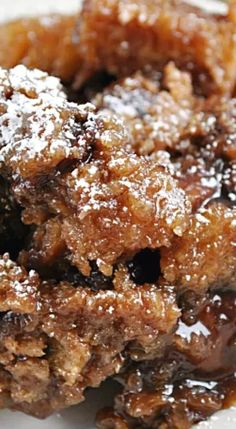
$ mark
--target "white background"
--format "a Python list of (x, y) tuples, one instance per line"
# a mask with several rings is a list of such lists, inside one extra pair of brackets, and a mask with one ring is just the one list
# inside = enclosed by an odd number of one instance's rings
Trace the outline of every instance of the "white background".
[(39, 13), (46, 13), (49, 11), (54, 11), (70, 13), (72, 11), (78, 10), (79, 0), (0, 0), (0, 21), (13, 18), (20, 16), (33, 15)]

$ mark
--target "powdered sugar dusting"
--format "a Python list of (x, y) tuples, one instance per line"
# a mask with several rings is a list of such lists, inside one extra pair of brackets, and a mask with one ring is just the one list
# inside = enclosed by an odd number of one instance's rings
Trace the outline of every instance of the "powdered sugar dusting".
[(0, 160), (10, 167), (14, 173), (28, 178), (34, 173), (39, 173), (46, 167), (50, 170), (66, 159), (82, 159), (86, 152), (86, 140), (83, 136), (83, 132), (81, 122), (88, 120), (87, 128), (94, 127), (93, 109), (91, 105), (81, 106), (66, 101), (65, 94), (59, 80), (38, 70), (28, 70), (23, 66), (18, 66), (9, 71), (0, 70), (0, 88), (2, 99), (0, 110), (0, 125), (1, 129), (0, 142)]
[[(2, 70), (2, 102), (0, 114), (0, 126), (2, 133), (0, 137), (0, 156), (5, 169), (15, 178), (14, 191), (17, 198), (28, 209), (28, 223), (37, 223), (34, 210), (43, 203), (51, 213), (57, 213), (61, 218), (63, 240), (71, 251), (74, 263), (84, 275), (89, 275), (89, 260), (96, 260), (101, 272), (109, 276), (112, 272), (112, 266), (120, 256), (148, 247), (153, 248), (169, 245), (174, 234), (181, 236), (187, 227), (191, 206), (183, 190), (178, 187), (168, 168), (151, 159), (135, 154), (130, 145), (129, 135), (126, 131), (123, 120), (104, 112), (95, 113), (93, 105), (89, 104), (79, 106), (66, 100), (59, 81), (37, 70), (29, 71), (23, 65), (8, 72)], [(47, 184), (46, 191), (37, 189), (40, 183)], [(28, 185), (32, 196), (28, 202)], [(33, 207), (29, 218), (33, 198)]]
[[(182, 235), (187, 226), (188, 215), (191, 210), (191, 206), (183, 190), (179, 189), (167, 168), (152, 160), (129, 152), (129, 147), (121, 140), (116, 147), (114, 135), (110, 128), (100, 134), (100, 151), (96, 151), (96, 156), (83, 170), (76, 168), (66, 177), (66, 187), (70, 203), (74, 208), (77, 215), (65, 220), (63, 227), (64, 236), (69, 248), (76, 249), (75, 263), (86, 276), (89, 272), (89, 266), (87, 260), (96, 260), (100, 270), (106, 275), (112, 275), (112, 266), (121, 255), (136, 251), (147, 247), (154, 248), (168, 245), (173, 234)], [(76, 233), (80, 238), (75, 240)]]

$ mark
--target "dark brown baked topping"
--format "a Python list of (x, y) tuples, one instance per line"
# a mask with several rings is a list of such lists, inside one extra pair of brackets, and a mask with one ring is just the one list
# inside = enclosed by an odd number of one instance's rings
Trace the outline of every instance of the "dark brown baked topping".
[[(179, 188), (168, 169), (150, 159), (139, 157), (132, 152), (127, 135), (120, 121), (102, 113), (95, 114), (91, 105), (78, 106), (67, 102), (60, 91), (54, 98), (50, 93), (40, 92), (37, 98), (30, 98), (23, 93), (16, 77), (24, 72), (22, 67), (11, 70), (9, 77), (12, 86), (7, 86), (7, 80), (2, 79), (2, 86), (11, 89), (12, 95), (11, 99), (6, 101), (6, 106), (1, 117), (2, 129), (5, 136), (1, 153), (3, 168), (13, 179), (13, 192), (16, 198), (26, 209), (22, 219), (29, 224), (40, 223), (40, 213), (47, 208), (48, 213), (44, 213), (47, 224), (44, 228), (49, 239), (54, 225), (58, 232), (51, 235), (54, 242), (55, 236), (64, 241), (73, 262), (83, 274), (89, 275), (90, 271), (89, 261), (96, 261), (98, 268), (108, 276), (112, 274), (112, 266), (120, 258), (128, 257), (142, 249), (168, 246), (173, 235), (182, 235), (188, 224), (188, 218), (191, 208), (183, 190)], [(37, 72), (32, 72), (32, 92), (38, 93)], [(19, 122), (15, 121), (11, 114), (12, 105), (18, 110)], [(35, 232), (34, 239), (40, 239), (40, 233)], [(49, 89), (52, 78), (43, 77), (49, 80)], [(58, 216), (53, 221), (51, 215)]]
[(78, 285), (76, 289), (69, 282), (57, 285), (44, 282), (40, 283), (38, 276), (32, 270), (27, 277), (26, 271), (10, 261), (8, 255), (4, 255), (0, 264), (0, 273), (2, 281), (1, 302), (1, 363), (3, 367), (3, 374), (9, 375), (11, 381), (4, 392), (11, 406), (41, 416), (45, 415), (53, 410), (80, 401), (86, 386), (95, 386), (108, 376), (119, 371), (129, 351), (127, 345), (136, 343), (145, 356), (153, 353), (157, 346), (156, 342), (157, 336), (161, 339), (172, 332), (176, 324), (179, 313), (175, 300), (175, 293), (167, 285), (157, 289), (154, 285), (143, 285), (138, 288), (130, 279), (126, 269), (121, 267), (114, 273), (113, 290), (93, 292), (90, 288)]
[[(123, 387), (115, 399), (113, 409), (100, 412), (96, 421), (101, 429), (186, 429), (235, 401), (236, 275), (236, 140), (235, 57), (235, 1), (231, 3), (225, 15), (207, 13), (180, 0), (140, 0), (135, 3), (130, 0), (85, 0), (78, 25), (78, 17), (48, 17), (18, 21), (0, 27), (0, 64), (11, 66), (21, 62), (31, 67), (37, 66), (61, 77), (66, 85), (64, 90), (58, 79), (38, 70), (30, 70), (21, 65), (9, 70), (0, 69), (0, 255), (0, 406), (22, 411), (40, 417), (82, 401), (87, 387), (97, 387), (108, 377), (117, 379)], [(68, 89), (68, 80), (82, 85), (77, 93), (75, 85)], [(68, 92), (75, 101), (86, 100), (85, 105), (68, 101)], [(4, 54), (10, 47), (9, 58)]]
[(63, 169), (63, 163), (76, 160), (87, 160), (89, 150), (86, 143), (86, 133), (90, 134), (90, 128), (95, 128), (93, 122), (92, 107), (80, 107), (66, 101), (64, 93), (58, 80), (39, 71), (30, 72), (24, 66), (18, 66), (8, 72), (1, 70), (0, 85), (2, 90), (1, 111), (1, 151), (0, 158), (5, 167), (16, 181), (17, 177), (31, 180), (36, 176), (49, 176), (53, 169)]
[[(94, 107), (89, 104), (80, 106), (68, 102), (57, 80), (37, 71), (28, 71), (22, 66), (2, 73), (2, 113), (0, 117), (2, 134), (1, 171), (14, 199), (23, 207), (22, 219), (31, 229), (28, 234), (26, 248), (22, 249), (18, 258), (19, 266), (4, 255), (1, 262), (2, 293), (0, 302), (2, 335), (1, 360), (4, 387), (2, 397), (3, 404), (42, 417), (56, 410), (81, 401), (86, 387), (98, 385), (109, 376), (119, 373), (126, 385), (124, 393), (117, 401), (116, 408), (121, 417), (106, 414), (99, 419), (103, 428), (108, 417), (112, 428), (122, 420), (124, 425), (135, 425), (135, 419), (150, 427), (172, 427), (174, 420), (178, 429), (208, 416), (224, 405), (222, 394), (226, 377), (231, 377), (235, 370), (232, 366), (234, 326), (233, 311), (230, 304), (233, 293), (226, 291), (235, 287), (236, 250), (235, 245), (236, 214), (231, 201), (213, 201), (221, 195), (232, 160), (233, 124), (232, 110), (226, 118), (223, 100), (216, 111), (212, 108), (210, 126), (207, 130), (209, 102), (192, 97), (185, 101), (190, 80), (171, 65), (167, 66), (163, 90), (154, 76), (146, 77), (140, 74), (135, 77), (135, 95), (129, 85), (126, 89), (130, 107), (136, 113), (127, 119), (126, 110), (116, 111), (113, 105)], [(142, 126), (151, 107), (150, 94), (160, 103), (164, 94), (182, 109), (187, 109), (184, 125), (177, 118), (176, 129), (182, 129), (172, 146), (168, 135), (164, 133), (162, 139), (166, 151), (154, 148), (144, 156), (139, 153), (136, 136), (136, 120), (140, 122), (144, 141), (151, 131)], [(172, 84), (174, 77), (184, 81), (181, 94), (177, 97)], [(117, 100), (124, 102), (124, 82), (120, 84)], [(224, 172), (216, 176), (214, 166), (220, 160)], [(164, 114), (162, 109), (153, 113), (153, 123)], [(140, 114), (136, 98), (146, 101)], [(189, 179), (184, 181), (185, 169), (189, 163)], [(210, 358), (212, 347), (217, 347), (214, 361)], [(199, 404), (201, 394), (205, 394), (205, 406)], [(106, 91), (96, 99), (106, 100)], [(214, 191), (215, 182), (219, 188), (219, 196)], [(199, 164), (199, 177), (193, 174)], [(226, 316), (229, 323), (221, 329)], [(218, 300), (222, 301), (222, 309), (218, 310)], [(169, 101), (165, 106), (168, 119)], [(211, 188), (209, 175), (215, 181)], [(193, 212), (187, 194), (193, 202)]]
[[(214, 203), (209, 208), (198, 211), (196, 215), (192, 216), (190, 226), (183, 238), (177, 239), (169, 249), (162, 249), (161, 267), (165, 278), (171, 283), (187, 289), (193, 288), (198, 293), (205, 292), (210, 287), (219, 287), (229, 286), (233, 288), (236, 280), (235, 275), (236, 251), (235, 247), (236, 227), (236, 212), (235, 208), (229, 208), (221, 203)], [(227, 241), (225, 238), (227, 234)]]
[[(179, 71), (173, 63), (169, 63), (165, 69), (163, 77), (153, 74), (149, 76), (138, 72), (131, 77), (126, 78), (106, 89), (103, 94), (98, 94), (93, 101), (98, 108), (106, 113), (112, 113), (118, 115), (122, 118), (131, 135), (131, 140), (135, 151), (140, 155), (144, 155), (152, 153), (159, 150), (174, 150), (177, 144), (184, 135), (185, 129), (191, 118), (194, 102), (192, 94), (192, 87), (190, 75)], [(161, 79), (165, 85), (161, 86)], [(175, 90), (178, 86), (178, 92)]]
[(152, 159), (168, 165), (174, 172), (175, 177), (186, 192), (191, 200), (194, 210), (207, 205), (211, 200), (222, 197), (234, 203), (235, 185), (234, 149), (235, 143), (235, 99), (227, 100), (226, 98), (212, 97), (206, 100), (194, 96), (190, 77), (187, 73), (181, 72), (171, 62), (165, 67), (162, 77), (153, 73), (148, 75), (140, 72), (113, 85), (100, 94), (93, 100), (99, 110), (107, 114), (116, 114), (123, 120), (129, 132), (133, 150), (140, 155), (151, 155)]
[(83, 7), (79, 28), (82, 57), (84, 58), (84, 69), (79, 71), (78, 83), (95, 69), (105, 69), (116, 75), (128, 75), (137, 70), (150, 67), (161, 69), (169, 60), (174, 60), (177, 66), (188, 70), (193, 74), (196, 90), (204, 93), (221, 92), (231, 92), (235, 84), (235, 61), (234, 14), (229, 11), (228, 16), (206, 13), (200, 8), (190, 6), (184, 0), (139, 0), (135, 2), (131, 0), (86, 0)]

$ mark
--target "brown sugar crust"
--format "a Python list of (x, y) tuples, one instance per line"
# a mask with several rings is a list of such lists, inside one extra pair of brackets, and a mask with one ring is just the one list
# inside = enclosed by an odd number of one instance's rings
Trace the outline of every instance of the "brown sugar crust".
[[(187, 226), (188, 214), (191, 207), (182, 191), (176, 187), (176, 183), (162, 166), (158, 166), (144, 159), (139, 159), (134, 156), (120, 153), (117, 158), (108, 155), (107, 164), (111, 180), (109, 184), (100, 177), (90, 185), (89, 180), (89, 174), (82, 175), (83, 185), (83, 191), (80, 190), (81, 183), (74, 172), (74, 177), (70, 178), (68, 194), (72, 201), (76, 201), (79, 190), (79, 200), (77, 204), (82, 204), (82, 210), (78, 212), (80, 221), (71, 216), (66, 219), (63, 226), (66, 242), (73, 255), (74, 262), (85, 275), (89, 274), (84, 264), (86, 259), (96, 260), (101, 271), (108, 276), (112, 274), (112, 266), (119, 258), (130, 257), (139, 250), (147, 248), (155, 248), (169, 245), (174, 235), (181, 235)], [(106, 172), (105, 165), (100, 171)]]
[[(168, 246), (175, 235), (182, 235), (188, 224), (188, 216), (191, 210), (191, 206), (183, 190), (179, 188), (167, 168), (149, 159), (135, 155), (131, 150), (127, 135), (121, 123), (115, 118), (95, 113), (92, 105), (79, 106), (66, 101), (57, 80), (36, 71), (29, 72), (22, 65), (9, 72), (2, 71), (2, 114), (0, 119), (3, 137), (2, 142), (1, 157), (5, 174), (12, 182), (12, 190), (18, 202), (26, 208), (23, 217), (25, 224), (39, 224), (49, 219), (52, 226), (51, 216), (55, 219), (54, 224), (59, 234), (58, 225), (73, 262), (83, 274), (89, 275), (90, 271), (89, 261), (95, 261), (102, 272), (107, 275), (112, 275), (112, 266), (121, 258), (131, 256), (141, 249)], [(48, 92), (43, 92), (46, 84), (49, 88)], [(15, 111), (12, 116), (13, 106)]]
[(80, 25), (80, 47), (85, 66), (78, 73), (78, 82), (84, 79), (84, 77), (98, 69), (105, 69), (116, 76), (127, 75), (137, 70), (149, 67), (159, 69), (170, 60), (174, 60), (177, 65), (192, 72), (198, 87), (206, 93), (213, 92), (232, 92), (235, 84), (235, 72), (236, 50), (234, 34), (235, 30), (232, 11), (228, 16), (221, 16), (205, 12), (199, 8), (194, 7), (181, 0), (150, 0), (146, 1), (120, 0), (88, 0), (84, 3)]
[(28, 180), (44, 175), (48, 176), (53, 169), (62, 162), (86, 158), (86, 142), (79, 121), (80, 115), (84, 114), (77, 105), (67, 103), (66, 98), (59, 80), (38, 70), (32, 71), (28, 70), (23, 66), (18, 66), (9, 72), (1, 68), (0, 87), (2, 100), (1, 105), (1, 157), (3, 168), (8, 168), (11, 173)]
[[(68, 102), (58, 80), (38, 71), (29, 71), (23, 65), (8, 71), (2, 69), (0, 74), (1, 106), (0, 124), (1, 128), (0, 153), (2, 181), (10, 188), (11, 198), (22, 206), (22, 221), (29, 226), (26, 243), (22, 248), (17, 263), (11, 261), (7, 253), (0, 260), (0, 315), (1, 321), (0, 360), (1, 406), (19, 410), (43, 418), (54, 411), (83, 401), (86, 387), (97, 387), (105, 378), (118, 376), (125, 389), (115, 402), (115, 408), (98, 416), (99, 427), (126, 428), (140, 426), (184, 429), (225, 406), (234, 382), (235, 293), (227, 290), (235, 288), (236, 249), (235, 244), (236, 215), (232, 199), (225, 195), (219, 202), (214, 192), (206, 198), (201, 174), (196, 187), (196, 177), (184, 185), (184, 167), (188, 159), (214, 166), (216, 160), (222, 161), (222, 173), (234, 160), (234, 110), (227, 108), (225, 99), (218, 99), (218, 106), (214, 107), (213, 99), (205, 101), (180, 95), (177, 100), (173, 83), (176, 79), (183, 83), (181, 95), (191, 93), (190, 78), (170, 64), (154, 95), (167, 94), (169, 100), (192, 112), (189, 116), (173, 146), (169, 144), (171, 138), (163, 133), (164, 151), (154, 147), (143, 156), (133, 143), (136, 138), (133, 123), (145, 120), (137, 115), (128, 121), (122, 111), (113, 117), (114, 107), (83, 105)], [(140, 74), (135, 76), (135, 90), (139, 99), (150, 97), (157, 79)], [(226, 172), (218, 178), (222, 190)], [(122, 102), (124, 80), (120, 85), (119, 96)], [(202, 190), (204, 194), (196, 205), (195, 200)], [(128, 97), (133, 108), (135, 98)], [(188, 198), (191, 193), (194, 212)], [(194, 185), (194, 192), (190, 193), (190, 185)]]
[(227, 207), (220, 203), (215, 203), (207, 209), (203, 209), (197, 213), (192, 217), (189, 229), (185, 233), (183, 238), (175, 241), (169, 249), (163, 249), (161, 262), (162, 270), (166, 279), (170, 282), (188, 290), (191, 288), (198, 292), (203, 293), (211, 286), (218, 287), (229, 286), (233, 288), (235, 286), (236, 250), (235, 242), (236, 232), (236, 210)]
[(173, 63), (169, 63), (164, 69), (163, 74), (137, 72), (129, 78), (122, 79), (112, 85), (96, 96), (93, 101), (99, 110), (106, 114), (114, 113), (122, 119), (129, 133), (133, 149), (138, 155), (150, 155), (153, 160), (169, 166), (182, 189), (187, 193), (195, 210), (204, 205), (213, 198), (217, 198), (223, 195), (235, 202), (235, 185), (236, 181), (235, 170), (235, 99), (229, 100), (225, 97), (210, 97), (207, 101), (193, 95), (193, 90), (189, 74), (179, 71)]
[[(115, 83), (96, 96), (93, 102), (99, 110), (105, 113), (112, 113), (118, 115), (124, 122), (130, 133), (132, 142), (135, 152), (141, 155), (145, 155), (150, 154), (159, 150), (174, 150), (177, 144), (183, 136), (186, 128), (190, 120), (195, 102), (192, 92), (193, 92), (190, 74), (181, 72), (175, 67), (174, 63), (169, 63), (164, 70), (164, 75), (160, 80), (160, 75), (152, 73), (149, 77), (138, 71), (130, 77), (125, 78)], [(178, 92), (175, 90), (178, 86)]]
[(137, 2), (122, 0), (86, 0), (83, 6), (82, 17), (78, 14), (73, 16), (55, 15), (46, 15), (39, 18), (27, 18), (0, 25), (0, 38), (1, 44), (0, 63), (2, 67), (11, 68), (21, 63), (30, 68), (39, 68), (53, 75), (58, 76), (64, 81), (72, 81), (76, 78), (77, 88), (98, 70), (105, 70), (116, 76), (129, 75), (137, 70), (151, 67), (158, 70), (162, 70), (164, 65), (173, 59), (178, 67), (189, 71), (194, 76), (195, 90), (208, 94), (213, 92), (222, 93), (232, 93), (235, 85), (235, 67), (236, 59), (235, 30), (235, 5), (232, 1), (227, 15), (218, 15), (214, 13), (206, 13), (203, 9), (192, 6), (183, 0), (165, 0), (145, 1), (141, 0)]
[(59, 77), (65, 81), (72, 80), (80, 65), (80, 58), (78, 50), (78, 41), (75, 32), (75, 27), (79, 16), (54, 15), (43, 16), (39, 18), (26, 18), (0, 25), (0, 31), (1, 50), (0, 55), (0, 65), (5, 68), (11, 68), (21, 63), (30, 68), (38, 68)]
[(162, 338), (171, 333), (175, 327), (179, 311), (175, 302), (175, 296), (171, 288), (163, 287), (158, 289), (153, 285), (145, 285), (137, 289), (124, 268), (120, 267), (114, 277), (114, 290), (93, 292), (89, 289), (67, 283), (55, 284), (41, 283), (37, 274), (33, 271), (27, 273), (25, 269), (18, 266), (6, 254), (0, 259), (1, 291), (0, 300), (1, 322), (1, 387), (0, 400), (2, 405), (30, 413), (43, 418), (55, 410), (83, 401), (83, 391), (88, 386), (96, 387), (107, 377), (118, 372), (127, 357), (129, 343), (136, 343), (145, 356), (157, 348), (157, 337), (162, 344)]
[(235, 133), (235, 97), (229, 100), (225, 97), (216, 97), (212, 96), (204, 102), (199, 104), (193, 114), (185, 132), (185, 138), (180, 143), (177, 149), (182, 153), (176, 164), (176, 176), (179, 180), (179, 185), (185, 189), (195, 207), (201, 205), (201, 195), (206, 204), (214, 195), (214, 198), (227, 198), (234, 206), (236, 199), (236, 170), (235, 166), (236, 158)]
[(30, 68), (39, 68), (61, 78), (64, 81), (73, 81), (76, 75), (77, 86), (82, 83), (97, 70), (106, 70), (117, 76), (126, 75), (140, 69), (152, 67), (160, 71), (169, 60), (174, 60), (177, 65), (193, 74), (196, 89), (205, 93), (218, 92), (232, 92), (235, 85), (235, 64), (236, 60), (234, 35), (235, 7), (233, 1), (226, 16), (207, 13), (201, 9), (191, 6), (182, 0), (158, 0), (154, 3), (141, 0), (137, 3), (114, 0), (99, 3), (91, 1), (84, 2), (82, 18), (78, 15), (71, 16), (57, 15), (46, 15), (39, 18), (27, 18), (0, 25), (0, 39), (1, 43), (0, 66), (9, 68), (21, 63)]
[[(80, 26), (81, 48), (78, 54), (78, 39), (71, 39), (76, 17), (29, 20), (5, 25), (6, 47), (13, 34), (24, 48), (24, 60), (30, 67), (39, 66), (68, 80), (78, 71), (79, 55), (85, 59), (79, 78), (101, 69), (116, 74), (120, 79), (92, 99), (96, 106), (89, 103), (82, 105), (69, 102), (59, 81), (38, 70), (30, 71), (22, 65), (10, 70), (0, 69), (0, 237), (2, 245), (0, 263), (0, 405), (41, 417), (82, 401), (87, 387), (98, 387), (107, 377), (118, 378), (124, 390), (115, 400), (114, 409), (99, 414), (98, 425), (103, 429), (151, 428), (156, 429), (185, 429), (229, 404), (235, 391), (235, 318), (236, 252), (235, 99), (229, 98), (235, 79), (234, 9), (231, 5), (229, 17), (206, 14), (179, 1), (134, 2), (119, 0), (86, 0)], [(25, 228), (13, 255), (12, 246), (15, 241), (10, 225), (15, 218)], [(40, 60), (37, 52), (47, 42)], [(33, 30), (34, 42), (28, 37)], [(22, 54), (13, 61), (22, 61)], [(16, 37), (20, 30), (22, 39)], [(18, 47), (12, 55), (19, 54)]]

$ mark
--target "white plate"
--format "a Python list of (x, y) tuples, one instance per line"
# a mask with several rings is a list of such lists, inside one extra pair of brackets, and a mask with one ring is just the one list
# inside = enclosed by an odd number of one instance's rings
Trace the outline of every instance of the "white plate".
[[(33, 418), (17, 412), (5, 411), (0, 411), (0, 428), (3, 429), (95, 429), (94, 419), (97, 410), (112, 403), (112, 398), (114, 394), (114, 385), (108, 382), (98, 389), (88, 392), (86, 401), (82, 404), (64, 411), (49, 418), (43, 421), (37, 420)], [(0, 0), (0, 20), (4, 20), (26, 15), (33, 15), (37, 13), (45, 13), (49, 11), (56, 11), (69, 13), (76, 10), (80, 0), (33, 0)], [(215, 414), (209, 421), (196, 426), (194, 429), (236, 429), (236, 408), (235, 408)], [(206, 6), (207, 0), (188, 0), (197, 5), (201, 2)], [(208, 0), (208, 8), (216, 5), (216, 0)]]
[(90, 390), (86, 396), (86, 401), (79, 405), (66, 410), (59, 414), (56, 414), (45, 420), (41, 421), (17, 412), (5, 411), (0, 411), (0, 428), (3, 429), (96, 429), (94, 421), (97, 410), (101, 409), (102, 407), (112, 405), (112, 398), (115, 392), (116, 388), (113, 383), (107, 382), (99, 389)]

